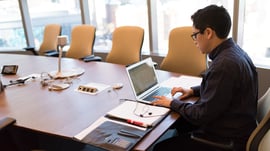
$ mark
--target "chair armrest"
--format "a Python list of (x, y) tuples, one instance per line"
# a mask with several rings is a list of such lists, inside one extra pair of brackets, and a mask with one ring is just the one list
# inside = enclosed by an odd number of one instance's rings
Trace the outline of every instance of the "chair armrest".
[(6, 117), (0, 120), (0, 131), (5, 128), (15, 123), (17, 121), (13, 118), (9, 117)]
[(22, 49), (25, 49), (26, 51), (30, 51), (35, 55), (39, 55), (37, 51), (35, 51), (35, 47), (26, 47)]
[(22, 48), (28, 51), (29, 50), (35, 50), (35, 47), (30, 46), (28, 47)]
[(158, 63), (153, 61), (153, 66), (157, 69), (159, 69)]
[(81, 59), (85, 62), (96, 61), (102, 61), (102, 58), (98, 56), (92, 55), (88, 56), (87, 56)]
[(208, 138), (204, 135), (202, 133), (192, 132), (190, 137), (194, 140), (202, 143), (207, 145), (219, 148), (227, 150), (232, 150), (234, 145), (233, 141), (231, 140), (222, 140), (218, 139)]
[(45, 52), (45, 56), (54, 57), (58, 57), (59, 56), (59, 52), (56, 50), (49, 50)]

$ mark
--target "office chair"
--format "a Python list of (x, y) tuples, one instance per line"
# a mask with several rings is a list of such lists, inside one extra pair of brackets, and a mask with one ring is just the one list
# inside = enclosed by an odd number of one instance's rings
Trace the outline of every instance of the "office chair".
[(270, 138), (270, 130), (269, 132), (270, 126), (270, 88), (268, 88), (268, 89), (264, 95), (258, 100), (257, 113), (257, 119), (258, 125), (249, 138), (248, 143), (247, 141), (246, 151), (258, 151), (256, 150), (263, 151), (269, 151), (270, 149), (270, 144), (269, 146)]
[(162, 70), (166, 70), (171, 72), (175, 72), (188, 75), (195, 76), (200, 76), (202, 72), (206, 69), (207, 58), (205, 54), (201, 54), (196, 46), (190, 36), (192, 33), (192, 27), (178, 27), (171, 30), (169, 36), (169, 47), (167, 56), (163, 59), (160, 65), (160, 69)]
[(51, 56), (53, 56), (52, 53), (57, 51), (57, 36), (61, 35), (61, 25), (57, 24), (47, 24), (44, 29), (43, 40), (37, 53), (34, 47), (30, 47), (24, 48), (26, 51), (30, 51), (35, 55), (46, 55), (46, 53), (51, 53), (50, 57)]
[(258, 101), (257, 117), (257, 120), (259, 124), (268, 112), (269, 112), (270, 108), (270, 88), (268, 88), (268, 89), (265, 93)]
[(5, 117), (0, 120), (0, 149), (3, 150), (13, 151), (17, 150), (16, 146), (9, 132), (9, 127), (15, 123), (17, 121), (14, 119), (9, 117)]
[(106, 58), (106, 62), (115, 63), (117, 64), (128, 65), (132, 64), (141, 60), (141, 50), (144, 38), (144, 29), (140, 27), (134, 26), (123, 26), (115, 29), (112, 36), (112, 48), (111, 50), (108, 54)]
[(67, 51), (65, 55), (65, 57), (71, 58), (80, 59), (84, 60), (85, 62), (92, 61), (99, 61), (103, 60), (98, 56), (94, 56), (93, 51), (93, 47), (94, 45), (96, 28), (94, 26), (88, 25), (79, 25), (77, 26), (76, 26), (72, 29), (71, 38), (70, 48)]
[[(270, 149), (269, 140), (270, 142), (270, 130), (269, 132), (270, 126), (270, 88), (268, 88), (267, 92), (258, 100), (257, 113), (257, 120), (258, 124), (257, 126), (250, 136), (246, 145), (246, 151), (269, 151)], [(233, 150), (233, 146), (232, 142), (220, 142), (212, 141), (198, 137), (196, 137), (192, 133), (191, 138), (195, 140), (208, 145), (217, 147), (222, 149)]]

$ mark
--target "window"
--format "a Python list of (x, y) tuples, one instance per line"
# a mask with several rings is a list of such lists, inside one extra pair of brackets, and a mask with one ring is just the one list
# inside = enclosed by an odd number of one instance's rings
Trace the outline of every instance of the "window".
[(43, 38), (43, 34), (44, 26), (47, 24), (54, 23), (61, 24), (62, 26), (62, 35), (66, 35), (70, 38), (71, 31), (73, 26), (79, 24), (81, 24), (81, 18), (79, 2), (78, 0), (67, 0), (69, 1), (61, 0), (56, 0), (58, 1), (52, 0), (28, 0), (28, 4), (29, 12), (31, 19), (34, 37), (35, 37), (34, 41), (37, 48), (39, 47), (41, 43)]
[(259, 66), (266, 66), (270, 67), (270, 42), (269, 38), (270, 34), (270, 19), (269, 21), (270, 15), (269, 7), (270, 5), (270, 1), (266, 0), (262, 0), (258, 1), (254, 0), (248, 0), (250, 1), (246, 1), (245, 12), (244, 28), (243, 35), (243, 49), (248, 52), (249, 56), (253, 59), (254, 63)]
[(149, 52), (148, 21), (147, 16), (148, 18), (147, 7), (147, 0), (135, 0), (137, 1), (129, 0), (89, 0), (88, 3), (89, 4), (90, 22), (97, 27), (96, 36), (96, 41), (94, 46), (96, 51), (103, 51), (107, 52), (110, 51), (112, 43), (111, 44), (112, 33), (116, 27), (127, 25), (135, 26), (139, 26), (144, 28), (145, 32), (144, 37), (144, 41), (142, 49), (143, 52)]
[[(163, 56), (167, 54), (169, 33), (173, 28), (181, 26), (191, 26), (192, 24), (190, 17), (195, 11), (210, 4), (222, 5), (229, 10), (233, 22), (234, 15), (238, 15), (238, 31), (237, 35), (231, 30), (230, 36), (234, 35), (238, 43), (249, 55), (256, 65), (270, 67), (270, 45), (269, 41), (270, 29), (268, 28), (270, 24), (270, 10), (269, 12), (270, 1), (266, 0), (239, 0), (235, 1), (227, 0), (195, 0), (191, 1), (187, 0), (68, 0), (0, 0), (0, 50), (17, 50), (27, 46), (26, 40), (31, 45), (35, 44), (37, 49), (42, 41), (44, 25), (51, 23), (58, 23), (62, 25), (62, 34), (70, 36), (71, 31), (73, 26), (82, 23), (82, 16), (84, 22), (89, 23), (97, 27), (96, 36), (96, 41), (94, 47), (95, 51), (109, 52), (111, 48), (111, 43), (112, 33), (116, 27), (127, 25), (132, 25), (139, 26), (145, 29), (145, 34), (142, 52), (145, 54), (151, 51)], [(26, 17), (26, 27), (23, 28), (19, 3), (28, 6), (21, 11), (29, 11), (29, 16)], [(29, 32), (24, 34), (24, 28)], [(81, 8), (84, 8), (83, 13), (81, 15)], [(239, 12), (241, 13), (234, 13), (234, 9)], [(84, 7), (79, 7), (81, 3)], [(83, 5), (88, 3), (88, 7)], [(239, 8), (236, 4), (240, 3)]]
[(1, 1), (0, 2), (0, 15), (1, 13), (0, 22), (0, 45), (1, 49), (8, 50), (17, 50), (18, 48), (20, 49), (26, 45), (26, 41), (24, 31), (22, 26), (21, 17), (20, 13), (19, 4), (17, 0), (3, 0)]
[(154, 28), (152, 29), (158, 29), (152, 33), (158, 33), (155, 35), (153, 35), (154, 43), (154, 51), (155, 51), (160, 54), (166, 55), (168, 50), (168, 43), (169, 33), (173, 28), (181, 26), (192, 26), (191, 15), (196, 11), (210, 4), (212, 4), (223, 5), (229, 12), (232, 19), (233, 13), (233, 2), (235, 1), (225, 0), (194, 0), (190, 1), (186, 0), (158, 0), (154, 2), (152, 2), (153, 6), (153, 9), (156, 9), (155, 13), (156, 18), (153, 19), (154, 23), (153, 24)]

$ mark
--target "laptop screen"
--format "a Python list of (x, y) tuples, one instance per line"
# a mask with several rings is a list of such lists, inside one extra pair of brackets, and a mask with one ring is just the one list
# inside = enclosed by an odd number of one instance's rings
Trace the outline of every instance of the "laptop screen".
[(151, 58), (147, 59), (146, 59), (136, 64), (134, 64), (128, 67), (128, 73), (133, 86), (137, 96), (138, 96), (143, 93), (147, 90), (158, 84), (158, 79), (157, 79)]

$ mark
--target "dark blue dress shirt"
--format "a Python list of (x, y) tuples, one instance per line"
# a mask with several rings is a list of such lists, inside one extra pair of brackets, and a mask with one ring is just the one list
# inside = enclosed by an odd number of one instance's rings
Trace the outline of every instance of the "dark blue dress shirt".
[(219, 45), (209, 54), (209, 57), (212, 61), (210, 66), (203, 76), (203, 79), (201, 85), (196, 87), (192, 87), (195, 95), (199, 97), (199, 100), (193, 104), (183, 102), (175, 99), (171, 104), (171, 109), (179, 113), (184, 118), (191, 123), (199, 126), (201, 130), (208, 134), (219, 137), (226, 138), (230, 138), (238, 140), (247, 140), (249, 136), (256, 126), (257, 98), (258, 100), (258, 82), (256, 68), (247, 54), (230, 38)]

